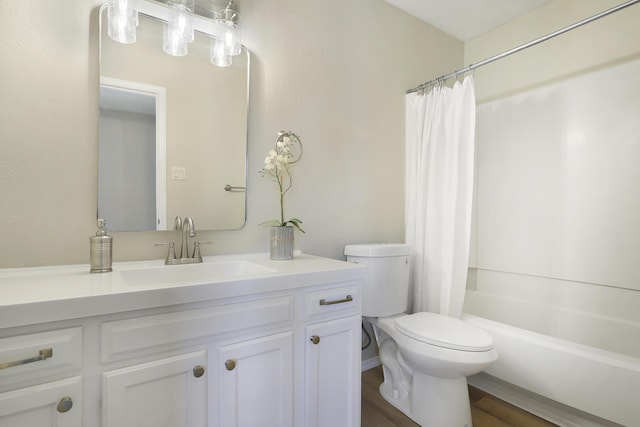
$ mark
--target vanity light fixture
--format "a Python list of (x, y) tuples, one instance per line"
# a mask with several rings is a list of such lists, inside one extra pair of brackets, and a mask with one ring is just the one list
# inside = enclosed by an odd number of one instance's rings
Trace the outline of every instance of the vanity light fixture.
[(239, 20), (239, 15), (234, 0), (230, 0), (225, 8), (217, 12), (213, 12), (213, 19), (208, 19), (194, 14), (194, 0), (165, 0), (161, 1), (145, 0), (108, 0), (107, 4), (108, 12), (108, 34), (115, 41), (127, 44), (136, 43), (136, 28), (138, 24), (138, 11), (164, 21), (163, 34), (163, 50), (167, 53), (174, 56), (185, 56), (188, 52), (188, 44), (194, 40), (194, 29), (201, 31), (210, 37), (210, 60), (215, 66), (224, 67), (232, 65), (232, 57), (241, 53), (241, 46)]

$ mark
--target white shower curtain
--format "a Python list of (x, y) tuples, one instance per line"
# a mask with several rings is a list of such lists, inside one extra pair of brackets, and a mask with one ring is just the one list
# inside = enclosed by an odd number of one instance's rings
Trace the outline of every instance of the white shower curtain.
[(453, 88), (437, 87), (425, 96), (414, 93), (406, 95), (406, 242), (413, 247), (412, 283), (414, 312), (429, 311), (459, 318), (462, 313), (469, 257), (474, 167), (475, 123), (475, 99), (473, 76), (467, 76), (462, 83), (456, 81)]

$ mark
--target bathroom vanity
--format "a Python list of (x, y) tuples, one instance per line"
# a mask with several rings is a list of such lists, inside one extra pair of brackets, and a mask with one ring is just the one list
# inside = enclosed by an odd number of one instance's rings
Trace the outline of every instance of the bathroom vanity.
[(293, 261), (270, 261), (267, 254), (207, 257), (201, 265), (165, 266), (159, 261), (116, 263), (112, 273), (90, 275), (88, 265), (0, 270), (0, 426), (123, 427), (261, 426), (266, 427), (307, 426), (360, 426), (360, 372), (361, 284), (364, 266), (297, 253)]

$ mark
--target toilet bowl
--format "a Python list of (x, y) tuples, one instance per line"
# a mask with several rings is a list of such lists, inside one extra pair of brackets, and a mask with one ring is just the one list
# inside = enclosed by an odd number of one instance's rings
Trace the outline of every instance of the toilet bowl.
[[(380, 388), (381, 395), (390, 403), (422, 426), (455, 427), (472, 427), (471, 416), (466, 377), (478, 373), (490, 366), (497, 358), (497, 352), (493, 346), (492, 339), (487, 333), (460, 320), (437, 314), (424, 312), (410, 315), (402, 315), (372, 320), (379, 346), (385, 379)], [(415, 330), (409, 334), (401, 326), (406, 319), (415, 324), (423, 323), (427, 328), (438, 332), (434, 336), (427, 333), (417, 337)], [(390, 359), (396, 359), (403, 371), (402, 375), (392, 373), (387, 367)], [(453, 339), (438, 341), (441, 336), (440, 332)], [(385, 348), (393, 348), (396, 354), (381, 354), (391, 352)], [(406, 377), (410, 378), (411, 387), (407, 388), (404, 384), (409, 382)], [(464, 333), (454, 336), (452, 330)], [(396, 345), (390, 346), (390, 341)]]
[[(489, 367), (497, 358), (497, 352), (493, 347), (493, 341), (489, 334), (461, 320), (433, 313), (422, 312), (417, 314), (396, 316), (389, 318), (376, 319), (373, 324), (382, 330), (397, 343), (402, 356), (412, 367), (426, 374), (446, 378), (456, 378), (475, 374)], [(407, 333), (400, 325), (406, 320), (422, 322), (424, 326), (434, 331), (435, 335), (425, 331)], [(447, 340), (442, 340), (440, 334), (447, 334)], [(417, 333), (423, 334), (417, 337)]]
[(490, 366), (498, 357), (491, 336), (484, 331), (461, 320), (434, 313), (423, 312), (405, 315), (408, 298), (410, 259), (410, 246), (401, 244), (374, 244), (370, 245), (349, 245), (344, 248), (348, 261), (364, 264), (368, 267), (363, 286), (363, 315), (373, 326), (384, 374), (384, 381), (380, 386), (380, 392), (384, 399), (423, 427), (472, 427), (466, 377), (480, 372)]

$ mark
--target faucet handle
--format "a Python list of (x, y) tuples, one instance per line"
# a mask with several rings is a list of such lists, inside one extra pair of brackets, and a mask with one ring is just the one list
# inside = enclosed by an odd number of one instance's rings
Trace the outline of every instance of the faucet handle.
[(195, 241), (194, 244), (193, 258), (196, 258), (202, 261), (202, 258), (200, 249), (200, 245), (203, 244), (212, 244), (212, 242), (203, 242)]
[(167, 243), (155, 243), (155, 246), (168, 246), (168, 252), (165, 260), (165, 264), (170, 264), (172, 260), (176, 259), (174, 242), (169, 242)]

